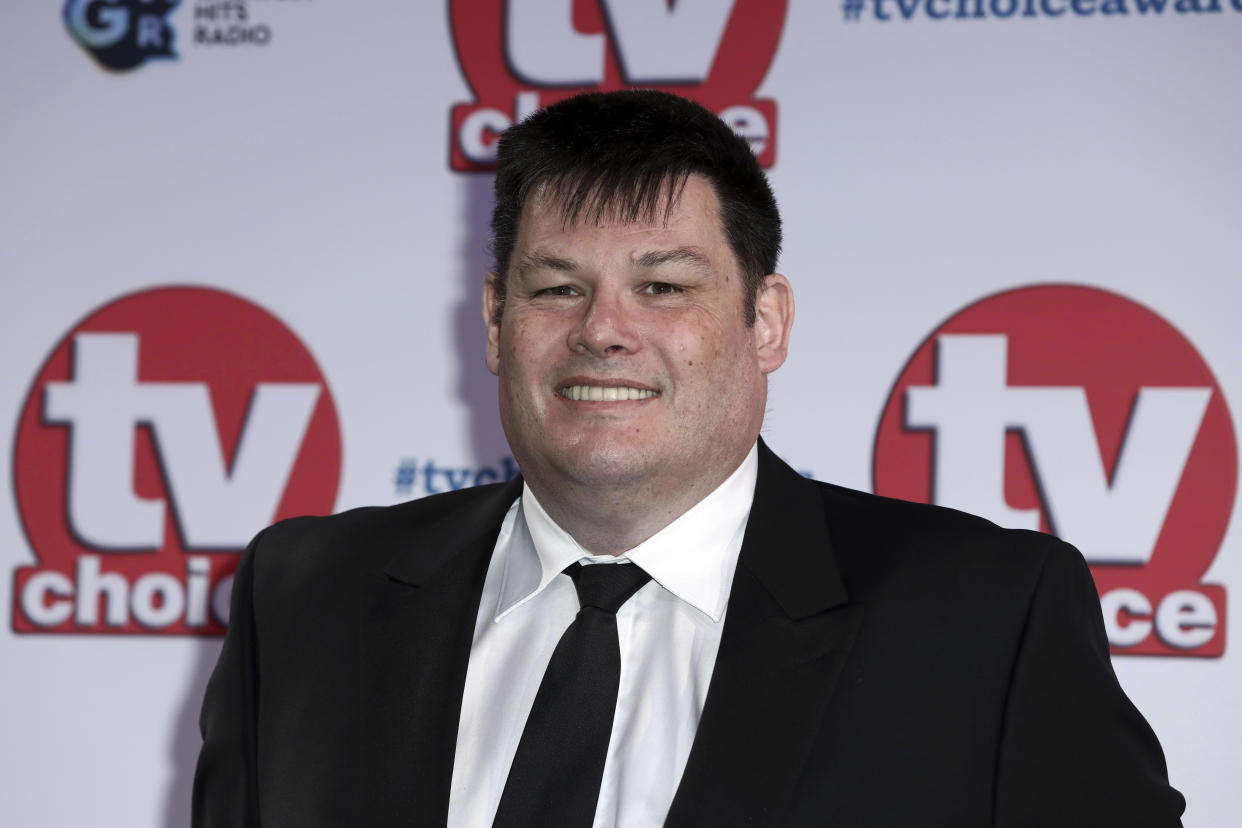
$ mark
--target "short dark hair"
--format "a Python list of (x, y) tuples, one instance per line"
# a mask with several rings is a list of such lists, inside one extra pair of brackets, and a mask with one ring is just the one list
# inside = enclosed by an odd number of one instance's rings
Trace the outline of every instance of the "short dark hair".
[(748, 326), (754, 323), (754, 303), (764, 275), (775, 272), (781, 244), (781, 221), (772, 190), (748, 143), (710, 111), (687, 99), (652, 89), (580, 94), (548, 106), (506, 130), (499, 141), (494, 207), (491, 226), (501, 302), (522, 212), (531, 195), (541, 190), (561, 205), (564, 220), (571, 224), (583, 218), (596, 222), (608, 214), (626, 221), (653, 220), (662, 212), (667, 218), (691, 173), (700, 175), (711, 184), (718, 201), (722, 231), (734, 254), (745, 286), (744, 317)]

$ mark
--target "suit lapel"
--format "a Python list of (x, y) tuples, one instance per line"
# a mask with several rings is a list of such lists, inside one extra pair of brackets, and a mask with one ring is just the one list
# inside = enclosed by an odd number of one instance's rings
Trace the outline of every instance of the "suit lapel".
[(371, 574), (364, 585), (361, 627), (362, 711), (362, 824), (377, 826), (443, 825), (446, 821), (461, 699), (480, 597), (492, 550), (505, 512), (520, 493), (520, 478), (471, 500), (428, 525), (411, 527), (398, 552), (381, 572)]
[(846, 604), (847, 597), (830, 548), (823, 503), (817, 488), (783, 463), (760, 441), (760, 465), (755, 496), (730, 596), (720, 648), (693, 747), (665, 825), (777, 824), (817, 736), (822, 717), (861, 620), (861, 607)]

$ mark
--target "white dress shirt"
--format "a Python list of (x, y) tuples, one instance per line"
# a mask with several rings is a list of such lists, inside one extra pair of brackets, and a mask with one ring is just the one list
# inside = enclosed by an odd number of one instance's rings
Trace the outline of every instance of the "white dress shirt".
[(617, 707), (594, 822), (595, 828), (646, 828), (662, 824), (676, 792), (696, 731), (718, 651), (728, 598), (754, 493), (758, 453), (754, 447), (737, 470), (714, 491), (651, 538), (618, 557), (590, 555), (549, 517), (527, 487), (504, 519), (484, 584), (465, 683), (453, 770), (448, 823), (451, 828), (484, 828), (491, 825), (529, 712), (553, 650), (579, 609), (575, 586), (561, 571), (576, 561), (603, 564), (631, 560), (653, 577), (617, 613), (621, 668)]

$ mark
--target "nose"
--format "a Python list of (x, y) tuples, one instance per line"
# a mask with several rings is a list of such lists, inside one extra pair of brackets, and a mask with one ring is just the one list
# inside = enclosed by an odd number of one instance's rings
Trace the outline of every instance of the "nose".
[(638, 334), (638, 323), (633, 308), (629, 307), (621, 292), (610, 290), (597, 290), (584, 305), (583, 313), (578, 322), (570, 331), (567, 344), (572, 351), (587, 353), (601, 357), (632, 353), (640, 347), (641, 340)]

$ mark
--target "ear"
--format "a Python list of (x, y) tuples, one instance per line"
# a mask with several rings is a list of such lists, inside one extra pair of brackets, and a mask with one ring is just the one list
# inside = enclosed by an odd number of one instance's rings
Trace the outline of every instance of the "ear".
[(770, 274), (763, 279), (755, 304), (755, 323), (753, 329), (759, 366), (762, 373), (767, 374), (779, 368), (786, 359), (790, 335), (794, 317), (794, 301), (792, 287), (786, 278), (779, 274)]
[(498, 376), (500, 364), (500, 327), (503, 304), (503, 287), (500, 283), (501, 277), (495, 273), (488, 273), (484, 278), (482, 310), (487, 333), (487, 343), (485, 359), (488, 370)]

